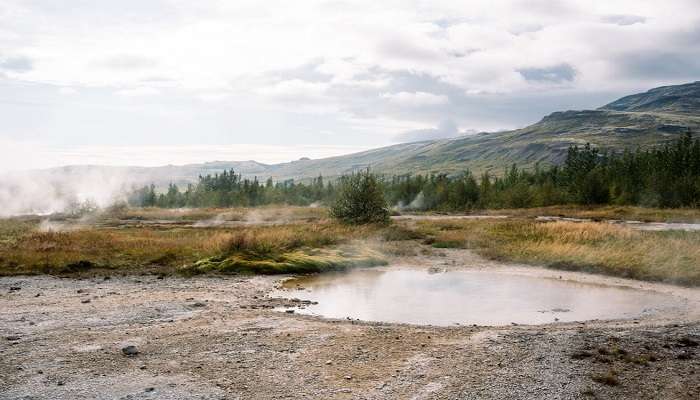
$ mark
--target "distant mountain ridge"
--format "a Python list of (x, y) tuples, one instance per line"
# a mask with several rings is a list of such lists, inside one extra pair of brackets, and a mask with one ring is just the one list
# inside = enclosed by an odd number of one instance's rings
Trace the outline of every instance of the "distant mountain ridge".
[(477, 173), (488, 172), (499, 173), (514, 162), (525, 169), (539, 163), (543, 165), (555, 164), (562, 161), (569, 146), (589, 143), (603, 149), (618, 150), (657, 145), (676, 138), (685, 131), (700, 132), (700, 81), (681, 85), (659, 87), (645, 92), (624, 97), (595, 110), (567, 111), (554, 112), (533, 125), (517, 130), (478, 134), (449, 139), (400, 144), (347, 155), (312, 160), (305, 159), (279, 164), (264, 164), (253, 161), (235, 162), (220, 161), (198, 164), (149, 168), (143, 167), (63, 167), (63, 172), (100, 169), (131, 176), (134, 182), (143, 183), (151, 181), (161, 185), (173, 182), (180, 184), (195, 182), (198, 176), (232, 169), (246, 176), (256, 176), (262, 179), (306, 179), (321, 175), (332, 178), (366, 168), (382, 174), (427, 173), (458, 173), (467, 169)]
[(663, 112), (685, 114), (698, 115), (700, 108), (700, 81), (681, 85), (658, 87), (643, 93), (627, 96), (606, 105), (599, 109), (603, 110), (647, 112)]

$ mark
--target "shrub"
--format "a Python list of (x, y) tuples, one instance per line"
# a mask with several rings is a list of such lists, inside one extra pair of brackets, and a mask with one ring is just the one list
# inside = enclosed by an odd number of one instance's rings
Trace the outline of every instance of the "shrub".
[(389, 213), (386, 201), (384, 197), (383, 192), (376, 177), (368, 171), (365, 171), (342, 178), (338, 195), (330, 210), (331, 216), (345, 223), (352, 224), (388, 223), (389, 219)]

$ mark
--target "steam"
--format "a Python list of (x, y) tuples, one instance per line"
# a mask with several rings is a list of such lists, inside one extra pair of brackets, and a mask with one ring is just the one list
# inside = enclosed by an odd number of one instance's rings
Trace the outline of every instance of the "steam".
[(416, 196), (410, 203), (406, 204), (400, 201), (392, 208), (396, 211), (415, 210), (421, 210), (425, 208), (425, 198), (423, 193), (421, 190)]
[(193, 227), (199, 228), (218, 227), (226, 225), (229, 225), (234, 222), (240, 220), (240, 216), (237, 214), (229, 212), (221, 213), (209, 219), (203, 220), (198, 221), (193, 224)]
[(83, 168), (67, 167), (57, 169), (6, 174), (0, 177), (0, 217), (6, 217), (25, 214), (46, 215), (63, 212), (83, 211), (87, 208), (104, 208), (117, 203), (126, 201), (130, 186), (130, 181), (127, 176), (117, 169), (97, 168)]

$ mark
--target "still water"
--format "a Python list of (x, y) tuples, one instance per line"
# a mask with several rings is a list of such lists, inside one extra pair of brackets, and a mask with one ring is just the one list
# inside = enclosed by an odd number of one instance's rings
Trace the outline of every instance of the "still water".
[(616, 286), (609, 286), (552, 278), (545, 278), (508, 272), (474, 271), (433, 271), (400, 268), (383, 270), (359, 269), (344, 273), (329, 273), (289, 280), (277, 295), (285, 297), (317, 302), (295, 312), (333, 318), (350, 318), (359, 320), (446, 326), (458, 324), (498, 325), (521, 324), (534, 324), (602, 319), (634, 318), (680, 306), (680, 300), (672, 296), (655, 292)]

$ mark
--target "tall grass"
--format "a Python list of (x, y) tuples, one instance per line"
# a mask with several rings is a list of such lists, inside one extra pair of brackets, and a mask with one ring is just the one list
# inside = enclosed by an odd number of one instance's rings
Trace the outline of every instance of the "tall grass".
[(561, 269), (582, 270), (638, 279), (660, 281), (691, 285), (700, 285), (700, 232), (661, 232), (639, 231), (623, 226), (592, 222), (571, 222), (561, 221), (544, 223), (521, 219), (502, 221), (456, 221), (449, 224), (452, 229), (442, 230), (440, 224), (420, 223), (420, 229), (433, 237), (436, 243), (451, 243), (458, 247), (471, 248), (488, 258), (543, 265)]
[(375, 227), (354, 228), (328, 222), (272, 226), (257, 226), (221, 229), (215, 228), (202, 229), (184, 228), (155, 229), (144, 227), (130, 227), (114, 229), (88, 228), (65, 232), (41, 232), (23, 225), (15, 229), (4, 227), (0, 236), (0, 275), (71, 272), (70, 266), (82, 261), (88, 262), (95, 267), (125, 271), (164, 270), (173, 270), (209, 257), (237, 255), (250, 259), (260, 260), (270, 256), (289, 252), (304, 248), (321, 248), (339, 245), (354, 239), (370, 236)]

